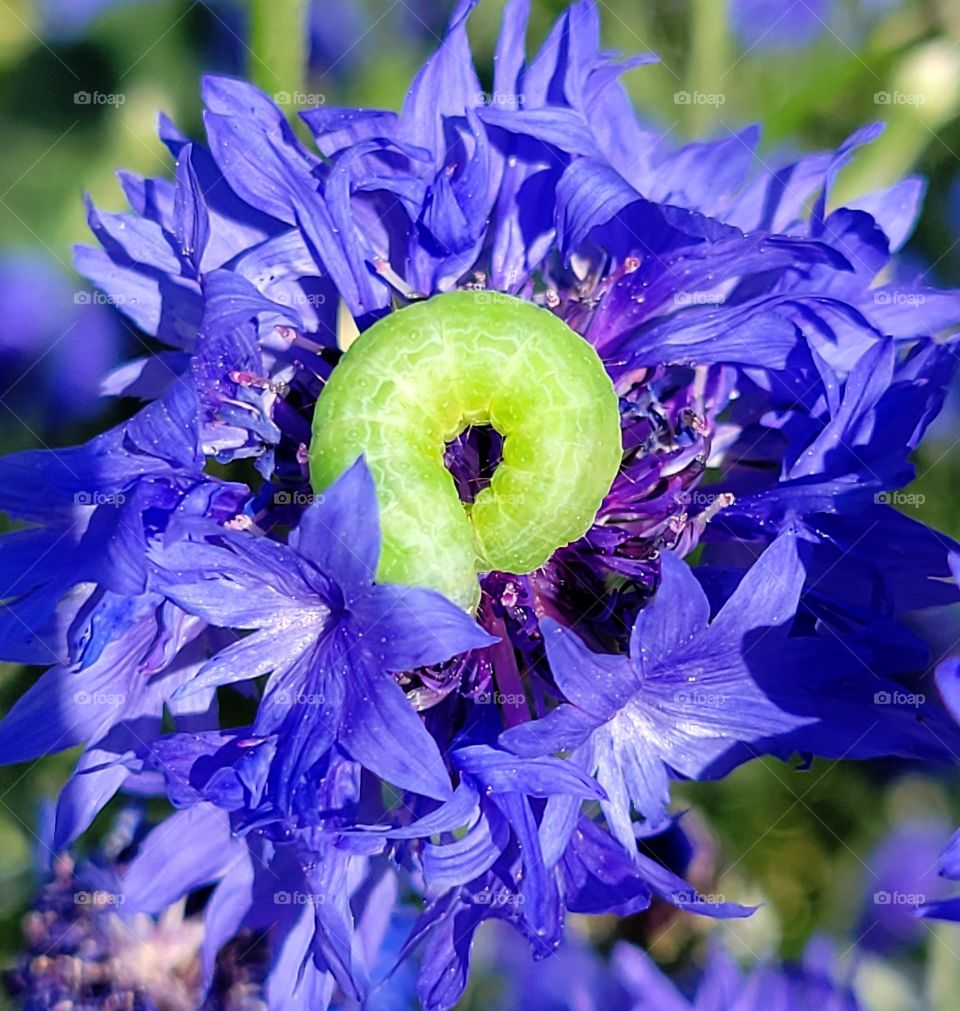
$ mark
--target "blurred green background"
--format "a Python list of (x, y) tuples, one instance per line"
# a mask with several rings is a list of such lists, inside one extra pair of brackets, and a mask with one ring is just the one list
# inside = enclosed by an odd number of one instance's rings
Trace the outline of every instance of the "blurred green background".
[[(123, 413), (124, 406), (96, 399), (98, 370), (141, 351), (144, 341), (71, 272), (71, 245), (88, 240), (82, 193), (110, 211), (125, 209), (115, 170), (170, 176), (170, 159), (155, 135), (156, 113), (162, 109), (188, 134), (200, 133), (199, 74), (206, 70), (240, 74), (249, 63), (247, 13), (242, 0), (0, 0), (0, 443), (5, 451), (80, 441)], [(859, 125), (878, 118), (889, 122), (886, 137), (862, 154), (840, 180), (841, 195), (883, 187), (909, 171), (930, 180), (924, 215), (904, 254), (900, 276), (960, 287), (960, 5), (954, 0), (862, 0), (844, 3), (813, 0), (802, 23), (779, 17), (792, 0), (610, 0), (601, 5), (604, 39), (613, 50), (659, 52), (661, 63), (629, 72), (624, 79), (641, 115), (680, 142), (699, 136), (719, 136), (758, 120), (764, 125), (762, 153), (834, 147)], [(840, 950), (873, 944), (879, 873), (874, 851), (892, 830), (903, 834), (905, 849), (930, 864), (960, 814), (956, 775), (889, 763), (861, 766), (821, 763), (802, 773), (768, 760), (743, 768), (721, 784), (688, 784), (677, 789), (678, 803), (691, 808), (688, 823), (705, 845), (694, 878), (707, 891), (766, 904), (754, 920), (725, 929), (741, 953), (797, 955), (812, 932), (824, 929), (841, 939)], [(442, 34), (447, 5), (434, 2), (315, 1), (308, 92), (330, 105), (399, 106), (410, 78)], [(74, 756), (67, 754), (27, 767), (0, 770), (0, 964), (7, 964), (19, 945), (19, 917), (32, 887), (38, 808), (66, 779)], [(877, 1011), (960, 1006), (960, 929), (924, 923), (869, 957), (868, 988)], [(919, 457), (914, 514), (959, 538), (960, 396), (952, 401)], [(651, 917), (621, 928), (671, 966), (700, 944), (712, 925), (689, 918), (662, 924)], [(481, 80), (488, 85), (502, 2), (484, 0), (470, 22)], [(563, 5), (557, 0), (533, 0), (530, 43), (538, 43)], [(929, 634), (947, 646), (960, 635), (956, 615), (941, 613), (925, 619)], [(7, 668), (0, 677), (0, 709), (8, 707), (31, 673)], [(600, 941), (609, 940), (614, 925), (602, 921), (590, 927)]]

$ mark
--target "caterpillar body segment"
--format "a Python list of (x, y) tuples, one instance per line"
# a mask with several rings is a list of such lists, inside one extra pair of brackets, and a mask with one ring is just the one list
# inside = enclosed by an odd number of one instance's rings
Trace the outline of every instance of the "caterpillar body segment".
[[(590, 527), (622, 459), (617, 395), (593, 348), (552, 313), (520, 299), (497, 293), (459, 290), (410, 305), (383, 318), (358, 337), (333, 372), (315, 408), (310, 456), (311, 485), (322, 492), (363, 453), (376, 483), (383, 541), (378, 580), (433, 587), (470, 611), (479, 603), (478, 573), (494, 569), (523, 574), (542, 566), (556, 549), (582, 536)], [(443, 458), (444, 448), (469, 425), (490, 424), (504, 437), (502, 460), (492, 478), (470, 506), (462, 503)]]

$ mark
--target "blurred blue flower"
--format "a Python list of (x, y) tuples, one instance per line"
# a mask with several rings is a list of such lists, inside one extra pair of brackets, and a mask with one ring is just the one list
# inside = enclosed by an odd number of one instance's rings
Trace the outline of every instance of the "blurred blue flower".
[(867, 30), (884, 15), (895, 8), (897, 0), (863, 0), (850, 4), (834, 0), (730, 0), (730, 15), (733, 28), (742, 45), (748, 49), (796, 49), (810, 44), (822, 37), (832, 37), (845, 46), (857, 45)]
[(544, 1011), (768, 1011), (772, 1008), (787, 1011), (858, 1011), (863, 1008), (837, 959), (833, 944), (825, 938), (813, 937), (798, 964), (759, 962), (746, 973), (719, 943), (711, 944), (701, 970), (679, 986), (642, 949), (625, 942), (617, 942), (606, 961), (582, 941), (572, 937), (548, 963), (534, 964), (525, 950), (513, 944), (509, 934), (492, 926), (479, 940), (477, 971), (487, 981), (484, 996), (490, 995), (491, 1011), (519, 1011), (528, 1007)]
[[(6, 407), (7, 422), (23, 419), (51, 430), (70, 420), (88, 418), (103, 410), (100, 385), (103, 375), (127, 348), (126, 334), (116, 311), (95, 292), (72, 285), (64, 272), (39, 253), (9, 252), (0, 254), (0, 361), (5, 379), (0, 397)], [(43, 390), (44, 397), (38, 400), (37, 389)]]
[(946, 896), (951, 889), (949, 883), (939, 876), (939, 855), (950, 828), (944, 820), (932, 816), (913, 818), (894, 825), (865, 859), (867, 870), (864, 875), (866, 892), (861, 920), (858, 930), (859, 943), (864, 947), (887, 953), (898, 946), (913, 944), (925, 937), (927, 932), (916, 916), (916, 909)]
[(733, 27), (746, 47), (800, 47), (810, 43), (826, 30), (833, 0), (731, 0), (730, 10)]

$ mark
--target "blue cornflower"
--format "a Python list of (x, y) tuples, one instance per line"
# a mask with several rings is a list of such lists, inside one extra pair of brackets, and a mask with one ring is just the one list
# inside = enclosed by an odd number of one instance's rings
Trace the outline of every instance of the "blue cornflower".
[(500, 739), (505, 746), (525, 755), (572, 751), (571, 759), (596, 776), (608, 797), (600, 802), (612, 831), (630, 852), (636, 847), (631, 804), (654, 829), (666, 823), (670, 770), (695, 779), (735, 742), (748, 743), (801, 727), (810, 718), (790, 715), (767, 697), (751, 675), (751, 667), (762, 668), (791, 648), (785, 637), (804, 578), (793, 537), (783, 535), (755, 563), (711, 623), (708, 599), (690, 569), (672, 556), (664, 557), (661, 582), (655, 600), (640, 613), (630, 635), (630, 656), (593, 653), (573, 631), (547, 619), (542, 625), (547, 654), (558, 688), (568, 700), (541, 719), (507, 730)]
[(156, 553), (166, 573), (160, 577), (164, 595), (212, 625), (252, 632), (216, 654), (174, 693), (176, 699), (200, 690), (270, 675), (259, 707), (254, 734), (278, 737), (277, 793), (285, 803), (302, 776), (336, 744), (362, 765), (398, 787), (443, 800), (452, 790), (438, 747), (391, 674), (437, 663), (496, 641), (458, 608), (432, 589), (373, 584), (381, 546), (373, 481), (362, 459), (305, 511), (287, 546), (243, 532), (225, 535), (219, 527), (210, 531), (215, 543), (179, 542)]

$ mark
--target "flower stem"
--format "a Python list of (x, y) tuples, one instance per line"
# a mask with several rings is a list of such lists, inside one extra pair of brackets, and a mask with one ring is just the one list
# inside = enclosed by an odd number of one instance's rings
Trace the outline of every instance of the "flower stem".
[[(298, 103), (295, 97), (305, 89), (309, 53), (308, 8), (307, 0), (250, 0), (251, 25), (248, 64), (250, 77), (263, 90), (284, 105), (294, 106)], [(277, 96), (290, 95), (285, 99)]]
[(494, 699), (501, 707), (506, 727), (512, 727), (528, 721), (529, 717), (523, 682), (517, 664), (515, 655), (503, 621), (489, 608), (490, 632), (500, 637), (500, 641), (490, 647), (490, 653), (493, 660), (496, 695), (502, 696), (502, 700)]
[(690, 36), (690, 50), (686, 75), (686, 85), (690, 99), (687, 126), (691, 135), (696, 136), (717, 127), (722, 106), (726, 102), (725, 75), (731, 64), (730, 30), (726, 0), (691, 0)]

